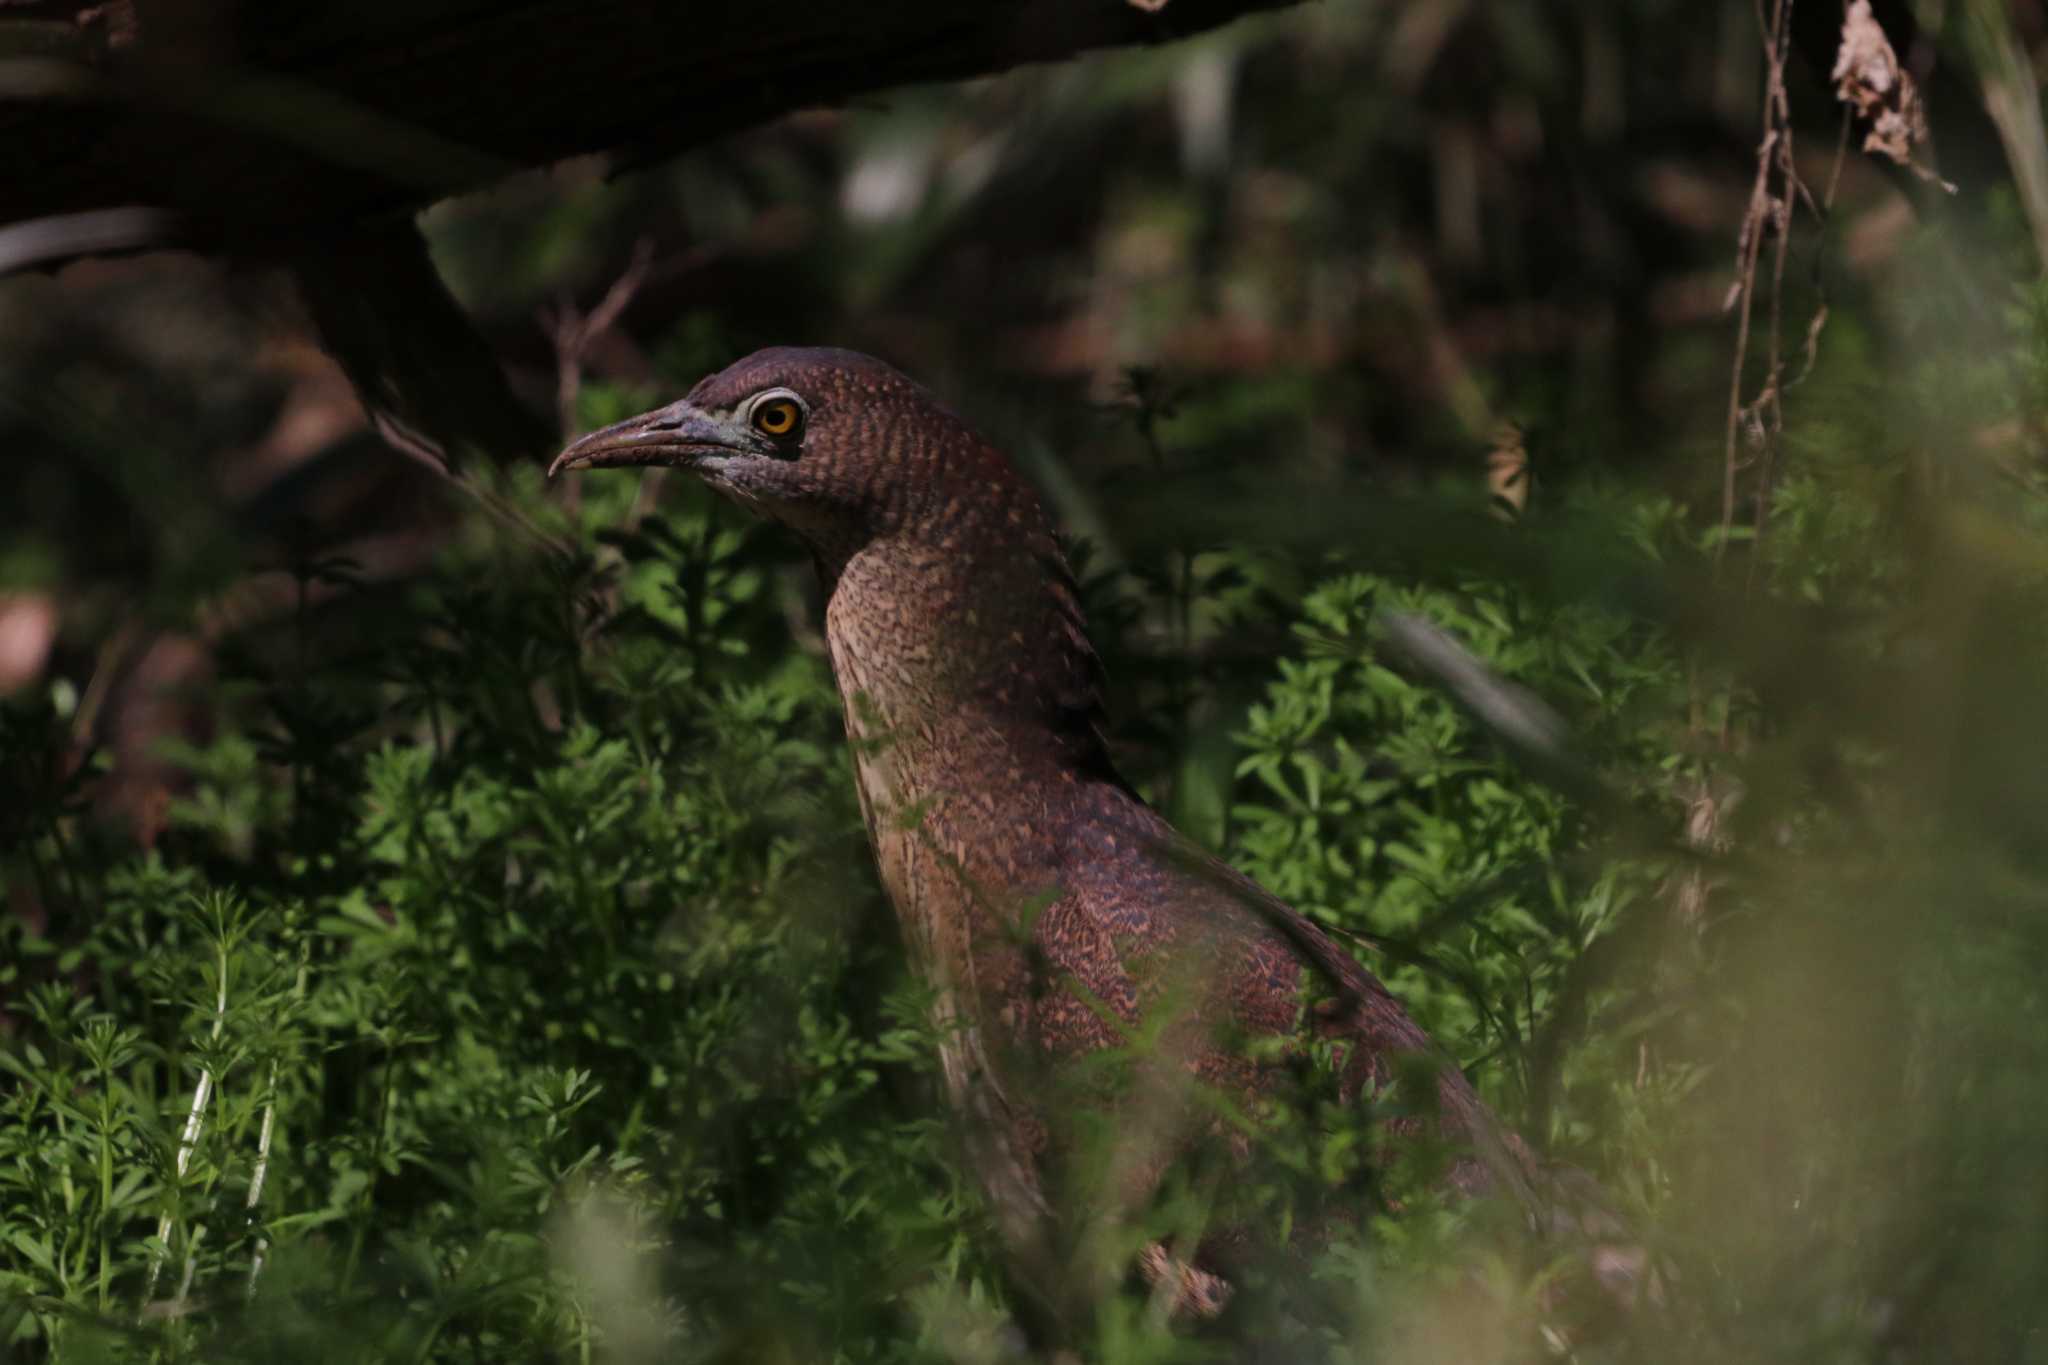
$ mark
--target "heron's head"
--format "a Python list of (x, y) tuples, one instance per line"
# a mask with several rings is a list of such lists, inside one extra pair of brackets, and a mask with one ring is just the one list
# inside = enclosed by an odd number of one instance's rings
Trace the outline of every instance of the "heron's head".
[(624, 466), (666, 466), (685, 470), (726, 496), (796, 530), (825, 561), (841, 561), (877, 538), (908, 533), (927, 540), (970, 525), (1035, 522), (1043, 520), (1034, 498), (1000, 455), (924, 388), (881, 361), (846, 349), (777, 347), (761, 350), (700, 381), (684, 399), (584, 436), (557, 455), (549, 472)]

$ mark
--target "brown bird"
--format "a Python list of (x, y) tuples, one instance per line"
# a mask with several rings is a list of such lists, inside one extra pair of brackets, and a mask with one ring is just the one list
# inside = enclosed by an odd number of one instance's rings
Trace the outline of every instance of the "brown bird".
[[(1048, 1195), (1062, 1143), (1055, 1095), (1064, 1063), (1131, 1047), (1157, 1009), (1172, 1010), (1121, 1100), (1107, 1099), (1121, 1132), (1108, 1203), (1139, 1205), (1190, 1143), (1214, 1139), (1242, 1155), (1248, 1141), (1191, 1096), (1217, 1094), (1246, 1114), (1286, 1092), (1318, 1044), (1334, 1045), (1336, 1086), (1343, 1097), (1378, 1096), (1432, 1053), (1431, 1042), (1384, 987), (1312, 922), (1180, 836), (1117, 776), (1101, 734), (1100, 670), (1070, 573), (1043, 505), (1003, 455), (917, 383), (880, 361), (841, 349), (765, 349), (701, 381), (684, 400), (586, 435), (559, 454), (549, 470), (671, 465), (796, 533), (813, 552), (827, 596), (825, 631), (854, 751), (862, 810), (887, 893), (936, 1002), (945, 1084), (966, 1121), (969, 1153), (1006, 1238), (1046, 1293), (1058, 1261)], [(1465, 1191), (1504, 1186), (1528, 1205), (1530, 1166), (1453, 1064), (1435, 1066), (1434, 1122), (1458, 1153), (1447, 1178)], [(1220, 1272), (1232, 1233), (1219, 1229), (1194, 1247), (1149, 1245), (1138, 1267), (1185, 1311), (1211, 1312), (1230, 1291)], [(1410, 1116), (1389, 1126), (1414, 1132), (1432, 1121)]]

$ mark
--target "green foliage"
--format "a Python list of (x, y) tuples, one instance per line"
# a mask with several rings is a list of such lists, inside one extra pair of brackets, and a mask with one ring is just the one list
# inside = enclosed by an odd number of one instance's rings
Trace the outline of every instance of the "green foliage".
[[(932, 1051), (862, 855), (827, 677), (814, 657), (756, 658), (729, 617), (775, 615), (750, 538), (700, 504), (673, 522), (647, 520), (598, 561), (461, 557), (398, 601), (349, 591), (272, 658), (244, 658), (245, 723), (181, 756), (194, 780), (158, 850), (138, 859), (67, 847), (79, 826), (47, 808), (7, 869), (50, 887), (84, 932), (61, 943), (9, 923), (16, 987), (59, 971), (21, 996), (0, 1133), (7, 1340), (62, 1348), (63, 1357), (262, 1358), (385, 1355), (545, 1359), (577, 1355), (607, 1333), (654, 1349), (715, 1342), (760, 1322), (864, 1356), (904, 1332), (905, 1298), (938, 1262), (975, 1274), (967, 1237), (976, 1222), (940, 1155), (929, 1104), (900, 1101), (924, 1087)], [(52, 732), (48, 712), (10, 711), (10, 762), (31, 763)], [(590, 1276), (625, 1268), (653, 1288), (654, 1300), (624, 1306)], [(350, 1325), (324, 1341), (313, 1322)]]
[(1564, 973), (1645, 887), (1640, 870), (1589, 858), (1587, 812), (1506, 762), (1485, 730), (1375, 635), (1375, 616), (1388, 610), (1416, 614), (1447, 628), (1508, 680), (1571, 712), (1571, 743), (1625, 776), (1651, 770), (1666, 747), (1679, 669), (1670, 648), (1626, 616), (1582, 606), (1545, 607), (1512, 588), (1477, 581), (1458, 590), (1406, 585), (1379, 575), (1347, 574), (1318, 586), (1303, 600), (1297, 657), (1281, 659), (1265, 701), (1249, 710), (1238, 774), (1251, 780), (1247, 800), (1235, 808), (1237, 861), (1264, 884), (1310, 915), (1382, 949), (1372, 963), (1428, 1029), (1464, 1058), (1495, 1054), (1488, 1076), (1526, 1085), (1529, 1048)]

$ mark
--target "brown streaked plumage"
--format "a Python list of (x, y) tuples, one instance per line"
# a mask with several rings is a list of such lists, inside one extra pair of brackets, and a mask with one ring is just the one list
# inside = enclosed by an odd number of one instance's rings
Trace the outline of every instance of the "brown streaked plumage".
[[(1043, 1096), (1058, 1062), (1123, 1044), (1154, 1002), (1177, 1010), (1139, 1087), (1155, 1100), (1186, 1089), (1191, 1076), (1246, 1107), (1280, 1091), (1303, 1049), (1318, 1038), (1344, 1044), (1341, 1084), (1348, 1095), (1385, 1088), (1400, 1054), (1428, 1053), (1431, 1043), (1384, 988), (1313, 923), (1179, 836), (1117, 777), (1100, 735), (1099, 668), (1073, 584), (1043, 506), (1005, 458), (923, 388), (879, 360), (840, 350), (770, 348), (701, 381), (686, 400), (585, 436), (558, 456), (551, 470), (662, 464), (686, 469), (723, 494), (793, 529), (814, 552), (827, 593), (826, 634), (856, 758), (862, 806), (883, 879), (916, 961), (935, 989), (946, 1084), (968, 1121), (975, 1164), (1011, 1243), (1044, 1251), (1049, 1126)], [(1450, 1177), (1468, 1190), (1503, 1181), (1527, 1200), (1526, 1163), (1454, 1065), (1437, 1072), (1442, 1129), (1464, 1151)], [(1137, 1139), (1117, 1155), (1119, 1199), (1141, 1200), (1179, 1148), (1209, 1122), (1188, 1105), (1149, 1102)], [(1172, 1259), (1156, 1246), (1141, 1259), (1151, 1277), (1195, 1274), (1182, 1295), (1195, 1308), (1222, 1290), (1199, 1273), (1209, 1247)], [(1222, 1035), (1287, 1040), (1255, 1055)]]

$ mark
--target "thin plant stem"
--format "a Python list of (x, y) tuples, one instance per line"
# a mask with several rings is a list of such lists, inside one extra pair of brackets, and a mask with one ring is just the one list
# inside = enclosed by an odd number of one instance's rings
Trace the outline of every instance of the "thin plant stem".
[(110, 1225), (112, 1221), (113, 1159), (111, 1138), (112, 1120), (109, 1090), (111, 1083), (111, 1067), (103, 1071), (100, 1079), (99, 1172), (98, 1303), (103, 1314), (110, 1304)]
[[(258, 1150), (245, 1207), (251, 1219), (255, 1217), (268, 1167), (274, 1132), (276, 1088), (278, 1075), (278, 1063), (272, 1061), (266, 1087), (267, 1093), (259, 1135)], [(259, 1236), (252, 1256), (246, 1293), (252, 1298), (268, 1248), (267, 1239)]]
[[(267, 1174), (275, 1130), (279, 1061), (273, 1056), (266, 1083), (265, 1098), (256, 1157), (245, 1207), (251, 1220), (256, 1216)], [(268, 1251), (268, 1239), (259, 1236), (252, 1256), (246, 1293), (252, 1297)], [(299, 960), (292, 996), (294, 1004), (303, 1000), (307, 982), (307, 946), (301, 941)]]
[(343, 1278), (344, 1289), (352, 1287), (366, 1239), (372, 1211), (377, 1173), (381, 1165), (394, 1087), (395, 1048), (387, 1041), (384, 1060), (384, 1079), (379, 1101), (377, 1122), (359, 1216), (356, 1221)]
[[(199, 1079), (181, 1138), (175, 1165), (176, 1178), (182, 1183), (202, 1129), (205, 1112), (214, 1088), (214, 1078), (210, 1066), (202, 1065)], [(227, 936), (224, 932), (217, 940), (217, 991), (216, 1008), (210, 1036), (217, 1043), (222, 1033), (227, 1002), (228, 960)], [(143, 1299), (145, 1305), (152, 1299), (167, 1249), (173, 1221), (171, 1213), (167, 1210), (160, 1218), (157, 1235), (159, 1245), (153, 1253)], [(188, 1256), (186, 1280), (190, 1279), (190, 1261)]]
[(178, 1289), (173, 1301), (174, 1313), (181, 1313), (188, 1300), (195, 1275), (197, 1251), (206, 1229), (202, 1225), (195, 1228), (188, 1241)]

